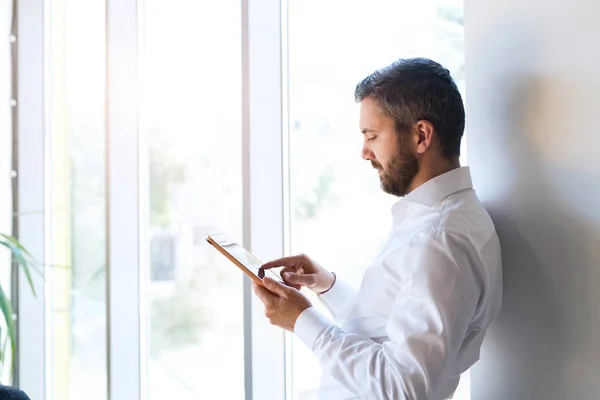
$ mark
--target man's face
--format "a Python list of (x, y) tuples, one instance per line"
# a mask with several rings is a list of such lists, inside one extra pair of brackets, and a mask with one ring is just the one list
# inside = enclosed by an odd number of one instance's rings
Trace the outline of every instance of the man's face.
[(382, 189), (387, 193), (397, 196), (405, 196), (408, 192), (410, 185), (418, 171), (418, 161), (413, 151), (410, 134), (399, 134), (396, 130), (394, 120), (382, 114), (378, 106), (372, 99), (366, 98), (361, 101), (360, 122), (360, 129), (365, 137), (361, 154), (363, 159), (369, 160), (374, 168), (378, 170)]

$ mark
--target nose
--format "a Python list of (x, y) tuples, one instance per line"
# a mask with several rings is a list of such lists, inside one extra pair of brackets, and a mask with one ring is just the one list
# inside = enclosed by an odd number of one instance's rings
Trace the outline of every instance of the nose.
[(374, 158), (374, 154), (373, 153), (368, 147), (366, 143), (362, 146), (361, 155), (362, 159), (366, 160), (370, 160)]

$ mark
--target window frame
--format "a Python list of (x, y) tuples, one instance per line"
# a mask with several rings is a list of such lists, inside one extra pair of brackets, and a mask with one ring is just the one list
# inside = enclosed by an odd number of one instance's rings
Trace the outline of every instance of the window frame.
[[(142, 0), (106, 0), (106, 187), (107, 393), (110, 400), (141, 400), (147, 398), (147, 326), (146, 293), (148, 268), (146, 235), (147, 219), (145, 204), (147, 183), (145, 140), (140, 134), (138, 113), (140, 72), (139, 51), (143, 43)], [(283, 65), (282, 17), (286, 3), (278, 0), (242, 0), (242, 105), (243, 244), (265, 260), (285, 255), (289, 215), (287, 168), (287, 123)], [(49, 96), (50, 0), (18, 1), (18, 81), (20, 92), (18, 115), (19, 141), (28, 145), (19, 147), (19, 208), (21, 212), (40, 210), (45, 211), (19, 217), (19, 239), (45, 265), (51, 258), (51, 143), (52, 137)], [(289, 358), (285, 341), (290, 335), (270, 325), (264, 317), (263, 305), (254, 297), (249, 279), (244, 277), (245, 399), (282, 398), (290, 391), (287, 385)], [(51, 272), (49, 267), (44, 278), (33, 275), (37, 298), (27, 290), (19, 290), (18, 296), (20, 315), (27, 315), (19, 323), (19, 357), (20, 387), (33, 398), (44, 400), (53, 398), (52, 385)], [(18, 279), (21, 287), (25, 288), (26, 280), (21, 271)]]
[(32, 273), (32, 280), (37, 293), (35, 297), (28, 287), (24, 273), (21, 268), (17, 278), (18, 314), (17, 324), (18, 343), (17, 347), (18, 369), (15, 374), (19, 385), (32, 398), (43, 400), (48, 398), (49, 389), (47, 385), (50, 372), (46, 370), (46, 363), (49, 358), (50, 341), (46, 335), (47, 323), (46, 317), (51, 303), (44, 301), (49, 288), (44, 265), (47, 258), (48, 230), (48, 214), (43, 211), (47, 208), (48, 193), (49, 189), (46, 185), (49, 172), (48, 153), (48, 130), (47, 107), (45, 82), (47, 78), (46, 59), (48, 46), (47, 39), (46, 2), (42, 0), (15, 2), (17, 17), (17, 85), (16, 96), (18, 140), (13, 146), (17, 145), (17, 153), (18, 209), (13, 211), (19, 213), (18, 224), (19, 240), (41, 262), (45, 277)]
[[(282, 71), (282, 2), (278, 0), (242, 0), (242, 113), (243, 215), (243, 244), (262, 259), (279, 258), (285, 254), (286, 241), (285, 222), (289, 213), (285, 187), (287, 180), (284, 168), (286, 160), (284, 149), (286, 145), (284, 123), (284, 77)], [(264, 307), (253, 294), (249, 278), (244, 276), (244, 295), (246, 370), (246, 399), (284, 398), (286, 394), (286, 358), (285, 333), (269, 324), (264, 315)], [(268, 352), (262, 349), (269, 348)]]
[(106, 162), (106, 226), (107, 372), (107, 391), (109, 400), (145, 399), (147, 380), (146, 368), (147, 360), (145, 348), (147, 314), (142, 312), (146, 303), (144, 292), (147, 271), (145, 234), (146, 228), (146, 209), (141, 207), (145, 184), (142, 180), (141, 158), (143, 141), (139, 133), (138, 97), (139, 71), (139, 29), (143, 25), (138, 17), (142, 14), (137, 0), (106, 0), (106, 109)]

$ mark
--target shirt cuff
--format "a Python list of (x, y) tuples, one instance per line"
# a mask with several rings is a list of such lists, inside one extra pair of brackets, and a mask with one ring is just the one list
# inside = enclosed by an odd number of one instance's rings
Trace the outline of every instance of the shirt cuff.
[(317, 338), (322, 331), (329, 326), (334, 325), (328, 318), (319, 312), (316, 308), (311, 306), (302, 312), (299, 316), (294, 327), (294, 332), (311, 351), (313, 350), (313, 346)]
[(336, 280), (333, 286), (326, 292), (318, 296), (324, 304), (335, 314), (339, 310), (344, 310), (348, 308), (349, 304), (355, 296), (356, 290), (351, 286), (346, 283), (337, 276), (336, 275)]

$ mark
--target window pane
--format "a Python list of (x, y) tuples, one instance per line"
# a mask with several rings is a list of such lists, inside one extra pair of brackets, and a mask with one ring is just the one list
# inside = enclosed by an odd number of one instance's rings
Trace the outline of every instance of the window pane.
[(106, 355), (105, 222), (105, 112), (105, 31), (104, 0), (55, 0), (50, 3), (50, 79), (49, 83), (51, 116), (50, 165), (50, 184), (48, 188), (51, 218), (49, 239), (51, 267), (51, 351), (52, 391), (54, 399), (81, 399), (102, 400), (107, 398)]
[[(359, 106), (355, 104), (353, 95), (356, 84), (373, 71), (403, 57), (424, 56), (440, 61), (451, 70), (461, 91), (464, 87), (464, 66), (462, 2), (454, 0), (376, 0), (349, 2), (343, 1), (291, 0), (289, 4), (289, 71), (290, 177), (292, 210), (291, 253), (305, 252), (329, 269), (334, 270), (357, 286), (365, 269), (374, 258), (391, 228), (390, 206), (398, 199), (381, 192), (377, 175), (369, 164), (360, 158), (362, 135), (358, 129)], [(321, 370), (313, 355), (298, 341), (293, 341), (293, 391), (296, 400), (316, 399)]]
[(148, 141), (149, 179), (149, 287), (149, 398), (158, 400), (172, 399), (244, 398), (244, 364), (242, 274), (228, 261), (204, 241), (209, 233), (224, 232), (241, 242), (242, 230), (241, 110), (241, 10), (239, 1), (144, 0), (143, 32), (141, 129)]

